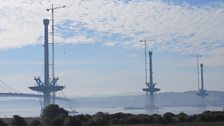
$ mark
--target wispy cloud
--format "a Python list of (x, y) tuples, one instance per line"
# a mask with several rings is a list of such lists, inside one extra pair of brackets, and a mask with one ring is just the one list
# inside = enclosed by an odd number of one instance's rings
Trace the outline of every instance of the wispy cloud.
[(113, 42), (105, 42), (105, 46), (115, 46), (115, 43)]
[[(56, 19), (57, 39), (56, 37), (57, 42), (74, 43), (89, 43), (102, 42), (108, 45), (108, 41), (111, 43), (116, 43), (117, 46), (132, 47), (139, 47), (140, 45), (139, 40), (144, 38), (148, 39), (156, 39), (156, 42), (150, 42), (151, 46), (159, 50), (166, 50), (190, 54), (194, 54), (198, 53), (219, 59), (224, 55), (224, 23), (224, 3), (222, 2), (218, 5), (211, 4), (211, 2), (199, 6), (195, 6), (188, 3), (174, 4), (174, 2), (165, 2), (161, 0), (145, 0), (139, 1), (135, 0), (129, 1), (123, 0), (125, 1), (115, 0), (111, 1), (103, 0), (62, 0), (57, 0), (51, 1), (43, 0), (30, 1), (24, 0), (17, 1), (11, 0), (1, 2), (0, 9), (0, 42), (0, 49), (20, 47), (26, 45), (38, 43), (43, 40), (37, 39), (42, 36), (43, 27), (42, 22), (43, 18), (50, 17), (50, 13), (44, 9), (49, 8), (52, 2), (57, 6), (62, 5), (66, 5), (69, 7), (63, 9), (57, 10), (55, 14)], [(219, 63), (224, 64), (224, 60), (218, 60)]]

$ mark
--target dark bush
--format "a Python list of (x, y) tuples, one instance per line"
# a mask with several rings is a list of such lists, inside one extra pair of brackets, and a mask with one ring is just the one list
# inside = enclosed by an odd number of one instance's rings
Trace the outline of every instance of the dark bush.
[(122, 125), (127, 124), (127, 119), (125, 118), (121, 119), (117, 118), (114, 118), (110, 119), (110, 124), (118, 124)]
[(91, 120), (91, 116), (89, 115), (84, 115), (83, 114), (75, 116), (76, 118), (82, 122), (89, 122), (87, 121)]
[(133, 115), (134, 114), (129, 114), (118, 112), (120, 113), (111, 114), (110, 116), (111, 118), (124, 119), (128, 117)]
[(138, 124), (142, 123), (139, 117), (135, 115), (131, 115), (133, 116), (129, 116), (126, 121), (127, 121), (127, 124)]
[(121, 124), (119, 120), (120, 119), (114, 118), (112, 119), (110, 119), (110, 123), (114, 125), (115, 124)]
[(65, 118), (63, 126), (81, 126), (82, 124), (82, 123), (79, 119), (74, 116), (73, 117), (69, 116)]
[(158, 114), (154, 114), (152, 115), (153, 123), (162, 123), (162, 116)]
[(191, 115), (189, 116), (187, 121), (190, 122), (198, 121), (198, 116), (196, 115)]
[(224, 119), (224, 112), (220, 112), (212, 111), (214, 112), (208, 111), (207, 111), (203, 112), (203, 113), (198, 115), (199, 120), (205, 122), (210, 122), (219, 121), (223, 121)]
[(25, 119), (17, 115), (14, 115), (11, 123), (12, 126), (28, 126), (28, 125)]
[(64, 120), (65, 119), (61, 118), (57, 117), (59, 118), (53, 118), (55, 119), (51, 120), (51, 126), (63, 126)]
[(8, 126), (7, 122), (6, 124), (1, 118), (0, 120), (0, 126)]
[(224, 121), (224, 112), (218, 112), (214, 114), (214, 119), (215, 117), (216, 121)]
[(132, 114), (126, 113), (122, 113), (120, 112), (118, 113), (117, 113), (109, 115), (111, 125), (112, 124), (121, 124), (122, 125), (127, 124), (127, 118), (129, 118), (129, 117), (134, 115)]
[(42, 126), (41, 122), (38, 120), (34, 120), (28, 125), (31, 126)]
[(198, 119), (199, 121), (208, 122), (212, 120), (212, 118), (209, 113), (211, 112), (207, 111), (206, 112), (202, 112), (204, 113), (198, 115)]
[(141, 115), (138, 115), (141, 122), (145, 124), (149, 124), (153, 123), (153, 119), (152, 116), (143, 114), (139, 114)]
[(188, 121), (188, 115), (183, 112), (182, 112), (178, 114), (177, 117), (178, 121), (180, 122), (184, 122)]
[(54, 104), (52, 104), (48, 106), (43, 110), (42, 117), (42, 118), (46, 124), (50, 125), (52, 120), (58, 118), (64, 118), (68, 116), (68, 112), (62, 108), (61, 109), (58, 105)]
[(174, 122), (175, 117), (176, 115), (172, 113), (168, 112), (164, 114), (163, 117), (163, 122), (166, 123), (170, 123)]
[(93, 117), (94, 121), (95, 120), (97, 124), (97, 126), (105, 126), (109, 125), (110, 119), (110, 118), (109, 114), (103, 113), (104, 112), (100, 112), (96, 113)]
[(90, 120), (87, 124), (86, 126), (98, 126), (96, 121), (94, 120)]

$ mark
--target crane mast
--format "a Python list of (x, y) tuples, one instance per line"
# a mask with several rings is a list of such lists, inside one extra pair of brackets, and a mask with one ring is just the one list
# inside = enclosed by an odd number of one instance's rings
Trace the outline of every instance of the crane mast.
[[(52, 64), (51, 62), (52, 68), (52, 80), (56, 79), (55, 78), (55, 69), (54, 54), (54, 42), (55, 44), (54, 37), (54, 11), (57, 9), (65, 8), (66, 6), (65, 5), (56, 7), (54, 7), (53, 3), (51, 7), (51, 8), (46, 9), (47, 11), (51, 11), (51, 31), (52, 29), (51, 33), (52, 43), (51, 41), (52, 47), (51, 46), (52, 50), (52, 58), (51, 56), (52, 60)], [(53, 92), (53, 98), (52, 102), (54, 105), (55, 101), (55, 95), (56, 97), (55, 92)]]

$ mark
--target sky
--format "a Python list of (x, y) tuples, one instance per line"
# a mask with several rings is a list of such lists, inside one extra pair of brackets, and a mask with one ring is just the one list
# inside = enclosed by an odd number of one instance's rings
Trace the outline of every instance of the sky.
[(203, 55), (199, 58), (199, 62), (204, 64), (204, 80), (206, 89), (224, 91), (224, 1), (222, 0), (34, 0), (1, 0), (0, 11), (0, 92), (13, 92), (36, 93), (28, 89), (29, 86), (35, 85), (34, 76), (40, 76), (43, 80), (43, 36), (44, 32), (43, 19), (51, 19), (51, 13), (45, 10), (53, 5), (56, 7), (60, 7), (66, 4), (66, 8), (55, 9), (55, 73), (59, 78), (59, 85), (63, 85), (66, 87), (63, 92), (68, 96), (93, 96), (120, 95), (136, 93), (144, 93), (141, 89), (145, 87), (144, 64), (144, 44), (139, 40), (147, 40), (147, 50), (153, 51), (153, 76), (157, 87), (161, 88), (161, 92), (181, 92), (185, 91), (198, 90), (197, 80), (196, 55)]

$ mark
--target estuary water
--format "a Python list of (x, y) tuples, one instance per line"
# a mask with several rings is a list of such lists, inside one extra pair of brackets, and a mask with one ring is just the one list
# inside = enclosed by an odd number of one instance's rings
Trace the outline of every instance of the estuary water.
[[(189, 107), (185, 106), (179, 107), (160, 107), (160, 108), (156, 110), (152, 110), (138, 109), (126, 110), (122, 107), (87, 107), (89, 108), (83, 107), (75, 108), (71, 108), (67, 106), (68, 107), (64, 107), (65, 109), (69, 111), (74, 110), (78, 112), (78, 113), (75, 114), (88, 114), (92, 115), (98, 112), (113, 113), (123, 112), (123, 113), (142, 114), (155, 114), (155, 113), (159, 114), (163, 114), (167, 112), (171, 112), (177, 114), (181, 112), (184, 112), (191, 115), (194, 114), (203, 113), (201, 112), (209, 110), (216, 111), (223, 111), (223, 107), (219, 106), (211, 106), (203, 108), (197, 107)], [(22, 106), (17, 106), (15, 102), (14, 106), (8, 106), (10, 107), (0, 105), (0, 118), (11, 117), (14, 115), (19, 115), (23, 117), (39, 117), (41, 113), (41, 107), (37, 105), (31, 105), (24, 103), (26, 105)]]
[(82, 114), (94, 114), (98, 112), (116, 113), (121, 112), (125, 113), (140, 114), (163, 114), (167, 112), (171, 112), (175, 114), (177, 114), (181, 112), (184, 112), (191, 115), (201, 113), (205, 111), (223, 111), (223, 108), (221, 106), (219, 106), (214, 107), (208, 107), (204, 108), (196, 107), (162, 107), (156, 110), (150, 110), (140, 109), (126, 110), (123, 108), (91, 108), (78, 108), (75, 110)]
[[(198, 91), (190, 91), (186, 92), (178, 93), (173, 92), (163, 93), (157, 94), (156, 99), (155, 105), (159, 108), (155, 110), (147, 110), (141, 109), (146, 103), (145, 95), (116, 96), (102, 96), (98, 97), (94, 96), (86, 97), (69, 97), (70, 100), (58, 100), (56, 101), (59, 106), (64, 108), (69, 111), (75, 110), (80, 114), (88, 114), (92, 115), (98, 112), (115, 113), (121, 112), (125, 113), (142, 114), (152, 114), (156, 113), (159, 114), (163, 114), (167, 112), (171, 112), (177, 114), (183, 112), (190, 115), (195, 114), (201, 113), (208, 110), (213, 111), (223, 111), (224, 101), (223, 102), (224, 95), (224, 91), (208, 91), (209, 95), (203, 100), (196, 95)], [(28, 98), (6, 97), (0, 97), (0, 117), (11, 117), (14, 115), (19, 115), (25, 117), (39, 117), (41, 113), (42, 107), (41, 109), (43, 99), (33, 98)], [(197, 107), (203, 105), (207, 105), (207, 107)], [(123, 109), (128, 108), (130, 109)]]

